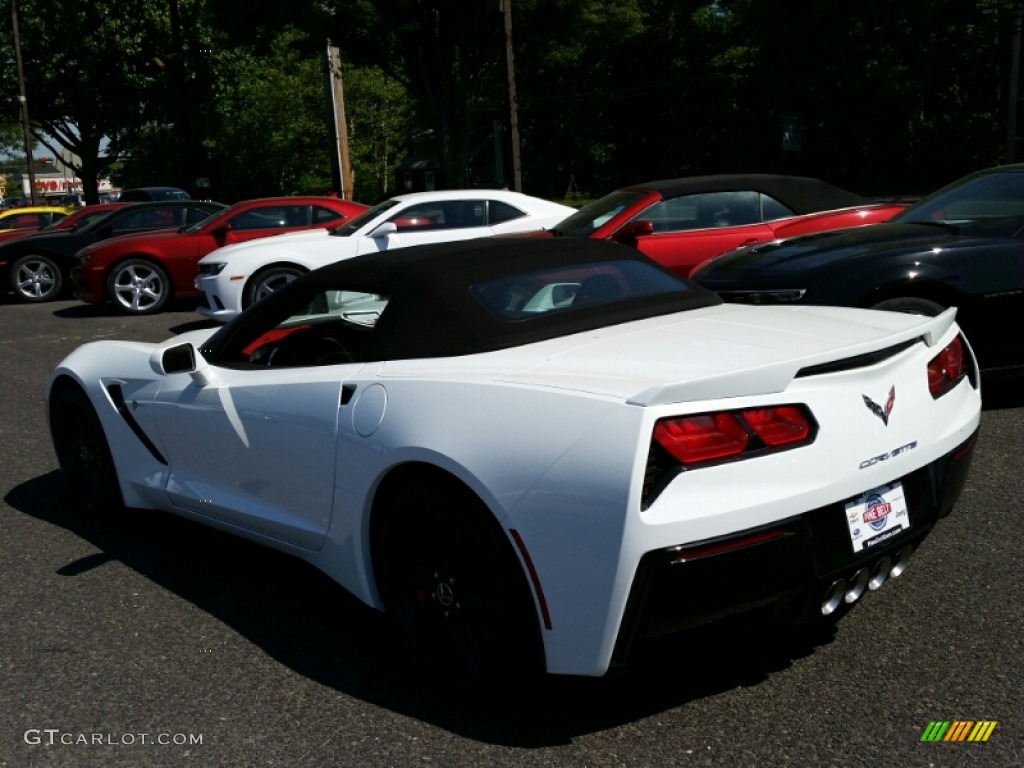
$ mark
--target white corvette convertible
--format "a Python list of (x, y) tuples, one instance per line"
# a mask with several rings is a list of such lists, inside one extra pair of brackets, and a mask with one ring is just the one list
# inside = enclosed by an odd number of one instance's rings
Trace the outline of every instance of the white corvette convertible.
[(833, 619), (906, 567), (911, 553), (952, 508), (966, 480), (980, 415), (978, 368), (951, 310), (937, 317), (841, 308), (730, 306), (624, 246), (589, 240), (492, 239), (418, 247), (343, 261), (299, 278), (220, 329), (189, 332), (160, 344), (100, 340), (80, 347), (55, 368), (46, 391), (55, 450), (75, 503), (93, 512), (120, 506), (166, 510), (289, 552), (316, 565), (367, 604), (389, 612), (435, 669), (478, 689), (496, 690), (540, 672), (598, 676), (642, 653), (646, 640), (757, 607), (794, 620)]
[(552, 227), (577, 211), (571, 207), (508, 190), (471, 189), (423, 192), (397, 196), (384, 201), (335, 229), (303, 232), (232, 245), (215, 250), (200, 260), (194, 286), (201, 294), (198, 314), (225, 323), (253, 303), (306, 272), (346, 258), (416, 245), (536, 231)]

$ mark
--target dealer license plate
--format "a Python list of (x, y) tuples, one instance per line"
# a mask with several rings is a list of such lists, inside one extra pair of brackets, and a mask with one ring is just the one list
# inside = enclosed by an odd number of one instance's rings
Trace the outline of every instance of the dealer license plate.
[(910, 519), (901, 482), (897, 481), (866, 492), (844, 505), (854, 552), (859, 552), (887, 541), (910, 528)]

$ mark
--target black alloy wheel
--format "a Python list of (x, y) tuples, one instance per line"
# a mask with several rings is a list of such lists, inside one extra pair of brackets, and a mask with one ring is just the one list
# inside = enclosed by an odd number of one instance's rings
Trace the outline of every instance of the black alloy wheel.
[(423, 487), (399, 492), (394, 501), (402, 506), (398, 514), (391, 514), (380, 535), (376, 573), (389, 616), (407, 642), (406, 657), (414, 664), (414, 672), (439, 688), (458, 695), (483, 700), (502, 699), (528, 691), (543, 673), (543, 653), (534, 603), (521, 566), (503, 530), (479, 501), (466, 492), (451, 492)]
[(74, 506), (80, 511), (92, 514), (114, 512), (123, 508), (123, 501), (113, 460), (101, 423), (87, 396), (75, 385), (64, 385), (57, 390), (52, 399), (50, 407), (51, 434), (67, 492)]

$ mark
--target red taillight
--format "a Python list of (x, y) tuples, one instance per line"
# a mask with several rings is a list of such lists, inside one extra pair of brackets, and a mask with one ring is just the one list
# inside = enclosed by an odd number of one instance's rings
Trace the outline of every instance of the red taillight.
[(766, 445), (774, 447), (803, 441), (810, 434), (810, 422), (799, 408), (791, 406), (782, 407), (746, 410), (741, 412), (741, 416), (755, 433)]
[(741, 424), (729, 413), (720, 413), (662, 420), (655, 425), (654, 437), (671, 455), (683, 464), (687, 464), (730, 457), (741, 454), (749, 441), (749, 436)]
[(797, 406), (777, 406), (737, 411), (706, 414), (659, 420), (655, 426), (654, 438), (671, 456), (684, 465), (731, 458), (752, 450), (793, 446), (805, 442), (812, 436), (812, 421), (805, 407)]
[(962, 343), (958, 336), (928, 363), (927, 370), (929, 390), (933, 397), (938, 397), (960, 378), (964, 372), (964, 355)]

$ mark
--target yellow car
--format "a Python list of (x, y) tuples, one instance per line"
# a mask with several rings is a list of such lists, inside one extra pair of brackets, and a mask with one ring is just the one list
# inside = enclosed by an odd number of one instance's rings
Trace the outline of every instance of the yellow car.
[(77, 207), (65, 206), (29, 206), (0, 211), (0, 230), (19, 229), (30, 229), (37, 230), (57, 221), (76, 211)]

